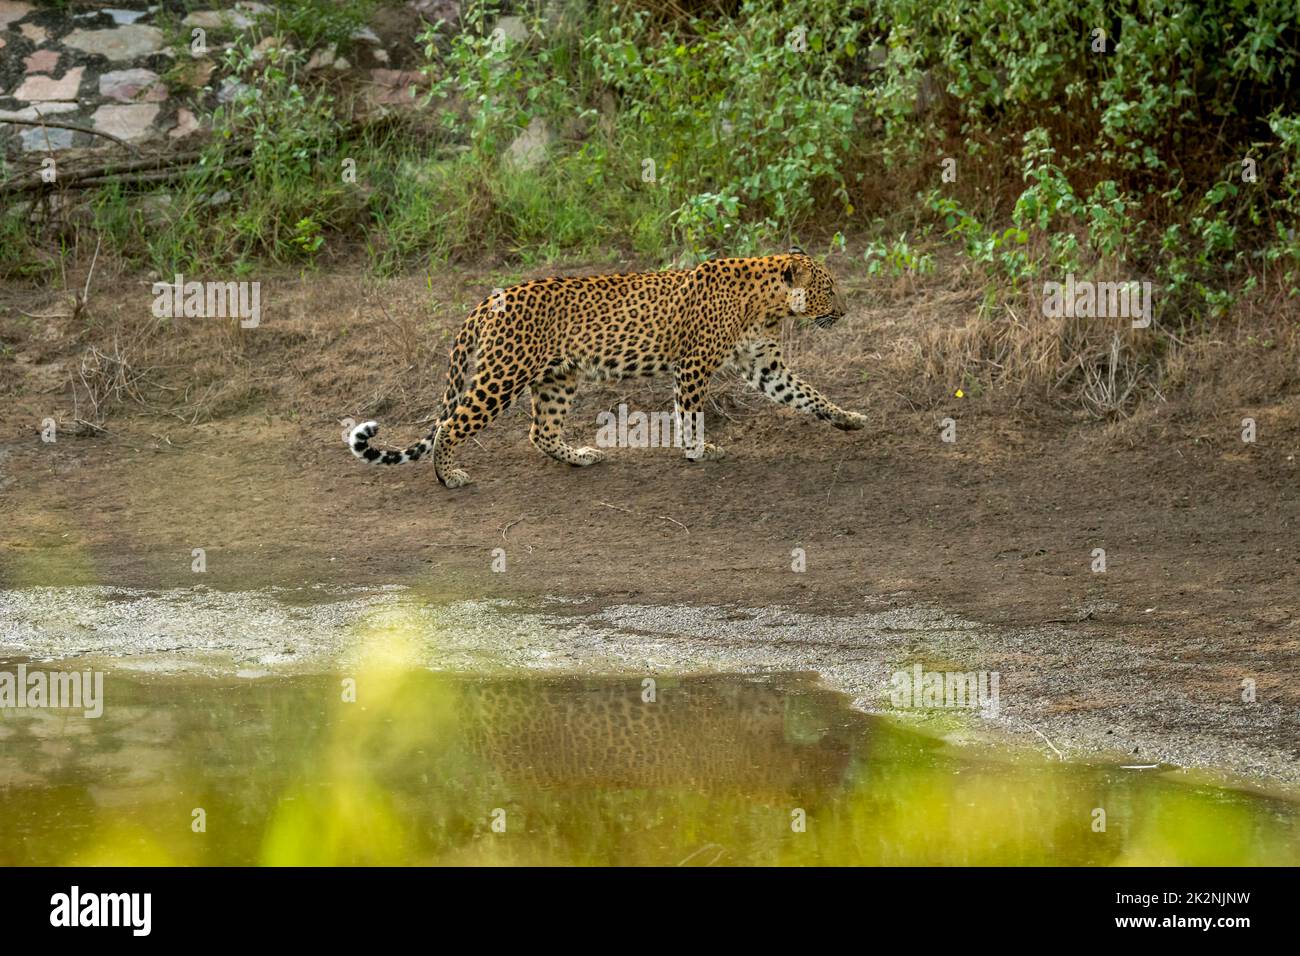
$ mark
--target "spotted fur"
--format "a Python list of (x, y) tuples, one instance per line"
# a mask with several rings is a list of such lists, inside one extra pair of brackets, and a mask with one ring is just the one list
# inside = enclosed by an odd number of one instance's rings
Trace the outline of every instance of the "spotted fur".
[[(792, 373), (783, 361), (776, 337), (782, 319), (800, 313), (827, 329), (844, 314), (845, 305), (828, 270), (796, 247), (787, 255), (709, 260), (691, 270), (576, 277), (553, 277), (522, 283), (483, 301), (468, 316), (451, 351), (447, 386), (439, 416), (427, 436), (404, 450), (381, 451), (369, 445), (379, 428), (373, 421), (358, 425), (347, 440), (354, 455), (374, 464), (399, 464), (432, 454), (438, 480), (449, 489), (468, 484), (469, 476), (455, 464), (454, 449), (492, 421), (528, 388), (532, 404), (531, 442), (555, 460), (579, 467), (593, 464), (603, 457), (596, 448), (571, 446), (564, 439), (564, 422), (581, 379), (674, 373), (676, 413), (687, 416), (700, 411), (711, 375), (723, 366), (736, 368), (751, 386), (771, 399), (849, 431), (864, 427), (864, 416), (840, 408)], [(696, 460), (722, 458), (722, 450), (707, 443)]]

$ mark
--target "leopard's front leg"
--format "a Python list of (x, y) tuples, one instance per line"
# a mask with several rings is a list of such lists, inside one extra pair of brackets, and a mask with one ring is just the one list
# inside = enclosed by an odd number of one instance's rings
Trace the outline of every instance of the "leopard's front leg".
[(777, 343), (765, 342), (756, 345), (750, 353), (751, 361), (743, 373), (746, 383), (775, 402), (788, 405), (797, 410), (828, 422), (842, 430), (859, 430), (868, 423), (864, 415), (841, 408), (833, 403), (812, 386), (803, 381), (784, 364)]
[(674, 397), (675, 413), (688, 440), (683, 442), (686, 447), (686, 457), (693, 461), (719, 460), (725, 457), (724, 449), (703, 440), (703, 400), (712, 376), (719, 363), (715, 358), (692, 355), (684, 358), (674, 366), (675, 388)]

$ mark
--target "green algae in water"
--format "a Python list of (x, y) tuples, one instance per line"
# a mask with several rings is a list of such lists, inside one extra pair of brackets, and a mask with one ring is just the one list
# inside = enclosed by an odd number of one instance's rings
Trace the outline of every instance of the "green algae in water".
[[(455, 677), (395, 666), (357, 676), (353, 703), (346, 675), (231, 681), (111, 673), (103, 717), (93, 720), (46, 711), (0, 711), (0, 864), (242, 864), (1131, 865), (1295, 865), (1300, 862), (1300, 808), (1285, 800), (1181, 780), (1172, 775), (1033, 758), (949, 745), (885, 719), (867, 717), (802, 675), (702, 677), (658, 680), (650, 703), (640, 679)], [(1098, 807), (1106, 813), (1105, 832), (1093, 830)]]

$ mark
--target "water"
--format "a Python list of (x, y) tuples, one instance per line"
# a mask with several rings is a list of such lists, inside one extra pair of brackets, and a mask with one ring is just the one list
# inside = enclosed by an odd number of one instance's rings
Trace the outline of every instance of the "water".
[[(0, 864), (538, 864), (791, 865), (840, 864), (1295, 865), (1300, 862), (1299, 807), (1289, 801), (1191, 781), (1179, 772), (1048, 761), (1035, 754), (948, 744), (896, 721), (862, 715), (805, 675), (695, 677), (657, 680), (652, 703), (640, 678), (457, 677), (392, 662), (352, 674), (277, 676), (243, 680), (114, 671), (108, 677), (109, 703), (98, 720), (51, 711), (0, 710)], [(1105, 832), (1094, 830), (1097, 809), (1105, 810)]]

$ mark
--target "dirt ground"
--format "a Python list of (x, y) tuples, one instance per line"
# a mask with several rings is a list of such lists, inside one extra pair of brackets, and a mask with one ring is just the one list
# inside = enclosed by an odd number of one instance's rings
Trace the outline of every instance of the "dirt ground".
[[(475, 484), (453, 492), (439, 487), (428, 460), (396, 468), (366, 467), (344, 448), (342, 419), (379, 420), (379, 445), (404, 445), (424, 432), (444, 374), (446, 345), (472, 301), (520, 274), (469, 270), (431, 280), (421, 276), (376, 285), (345, 274), (280, 279), (265, 290), (262, 326), (239, 333), (202, 319), (159, 330), (150, 318), (147, 279), (109, 277), (79, 319), (55, 293), (0, 289), (5, 360), (0, 411), (0, 578), (7, 586), (94, 583), (147, 587), (193, 586), (192, 550), (205, 549), (207, 587), (237, 589), (309, 583), (418, 585), (437, 598), (576, 596), (592, 611), (615, 604), (781, 606), (829, 616), (854, 612), (884, 599), (935, 606), (985, 624), (1023, 627), (1068, 623), (1081, 655), (1104, 662), (1107, 647), (1139, 652), (1146, 672), (1125, 675), (1234, 708), (1247, 678), (1273, 717), (1240, 733), (1300, 760), (1300, 504), (1296, 456), (1300, 449), (1300, 395), (1294, 387), (1241, 404), (1227, 388), (1219, 405), (1190, 404), (1196, 388), (1145, 403), (1137, 417), (1109, 426), (1053, 406), (986, 390), (959, 399), (952, 388), (877, 373), (916, 324), (971, 309), (974, 298), (957, 286), (879, 291), (858, 275), (846, 282), (859, 305), (835, 330), (791, 331), (790, 363), (839, 403), (869, 415), (868, 429), (846, 434), (765, 403), (734, 381), (719, 381), (705, 430), (729, 452), (725, 461), (690, 464), (670, 450), (618, 449), (596, 467), (574, 470), (545, 458), (528, 444), (525, 408), (512, 408), (461, 454)], [(73, 387), (87, 343), (108, 348), (112, 329), (152, 365), (95, 428), (74, 421), (88, 415), (85, 394)], [(590, 442), (597, 412), (625, 399), (643, 408), (669, 408), (668, 382), (589, 386), (569, 422), (572, 436)], [(1094, 696), (1043, 701), (1046, 711), (1105, 710), (1105, 673)], [(1240, 441), (1240, 420), (1249, 414), (1260, 424), (1256, 443)], [(956, 420), (957, 442), (940, 441), (940, 420)], [(40, 440), (46, 417), (58, 421), (57, 442)], [(806, 552), (806, 571), (791, 570), (796, 548)], [(492, 571), (497, 548), (504, 549), (506, 572)], [(1097, 548), (1105, 549), (1105, 572), (1092, 570)]]

